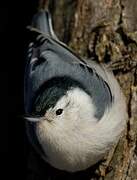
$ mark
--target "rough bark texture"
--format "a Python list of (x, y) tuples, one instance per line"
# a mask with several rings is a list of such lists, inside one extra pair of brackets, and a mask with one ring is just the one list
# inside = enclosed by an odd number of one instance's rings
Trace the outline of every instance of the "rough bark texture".
[(71, 174), (54, 170), (48, 171), (47, 179), (81, 179), (88, 180), (92, 179), (119, 180), (137, 180), (137, 109), (137, 0), (73, 0), (51, 0), (49, 4), (53, 17), (54, 23), (54, 28), (58, 37), (66, 43), (76, 52), (80, 55), (86, 58), (97, 61), (100, 63), (106, 63), (113, 71), (121, 86), (126, 97), (129, 117), (125, 131), (119, 142), (110, 152), (105, 158), (104, 161), (93, 167), (83, 172)]

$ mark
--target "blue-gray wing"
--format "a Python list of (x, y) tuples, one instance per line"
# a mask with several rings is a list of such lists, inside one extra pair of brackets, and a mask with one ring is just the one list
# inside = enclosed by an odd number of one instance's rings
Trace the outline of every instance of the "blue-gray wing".
[[(35, 22), (35, 28), (42, 27), (41, 29), (34, 29), (34, 28), (30, 29), (31, 33), (35, 34), (32, 42), (30, 43), (28, 53), (26, 69), (25, 74), (25, 86), (24, 93), (25, 109), (26, 113), (31, 113), (31, 106), (32, 108), (33, 99), (40, 88), (44, 84), (51, 79), (55, 77), (68, 77), (80, 83), (84, 88), (90, 95), (94, 103), (96, 108), (96, 112), (95, 116), (99, 119), (101, 118), (103, 114), (106, 109), (112, 102), (112, 94), (108, 84), (104, 79), (100, 76), (95, 67), (92, 67), (92, 63), (87, 64), (64, 44), (57, 39), (54, 35), (51, 30), (47, 30), (46, 26), (38, 25), (41, 23)], [(39, 22), (42, 18), (42, 22), (46, 22), (43, 17), (49, 17), (41, 15), (41, 19), (38, 15)], [(41, 33), (41, 31), (47, 32), (45, 34)], [(49, 29), (51, 26), (46, 25)], [(44, 27), (46, 30), (42, 30)], [(36, 22), (36, 17), (35, 20)]]
[(47, 81), (55, 77), (68, 77), (82, 84), (87, 91), (88, 91), (92, 98), (95, 104), (98, 109), (96, 116), (99, 118), (101, 117), (105, 110), (105, 109), (112, 99), (110, 90), (108, 84), (99, 75), (94, 68), (90, 67), (85, 63), (64, 45), (58, 41), (55, 40), (47, 36), (44, 37), (41, 33), (37, 37), (37, 39), (34, 43), (32, 47), (32, 54), (28, 61), (26, 69), (25, 78), (25, 104), (26, 112), (30, 113), (30, 109), (32, 105), (32, 100), (39, 88)]

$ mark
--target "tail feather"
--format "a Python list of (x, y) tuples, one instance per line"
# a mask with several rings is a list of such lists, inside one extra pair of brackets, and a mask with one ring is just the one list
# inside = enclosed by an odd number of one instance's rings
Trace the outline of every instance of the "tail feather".
[(56, 35), (55, 35), (52, 24), (51, 16), (49, 12), (47, 11), (49, 10), (42, 10), (40, 11), (36, 14), (33, 16), (32, 21), (31, 27), (36, 29), (42, 33), (52, 37), (52, 38), (57, 39)]

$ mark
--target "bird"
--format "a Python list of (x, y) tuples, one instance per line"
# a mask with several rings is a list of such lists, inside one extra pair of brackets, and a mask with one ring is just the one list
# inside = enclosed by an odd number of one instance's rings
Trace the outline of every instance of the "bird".
[(30, 141), (34, 148), (42, 158), (45, 161), (55, 168), (69, 172), (75, 172), (84, 170), (94, 165), (102, 159), (111, 148), (119, 139), (126, 126), (127, 114), (126, 103), (125, 98), (119, 84), (111, 71), (104, 64), (100, 64), (94, 61), (79, 56), (64, 43), (59, 40), (53, 29), (51, 14), (48, 10), (40, 10), (33, 16), (31, 24), (29, 27), (30, 38), (26, 58), (26, 64), (24, 76), (24, 104), (27, 134)]

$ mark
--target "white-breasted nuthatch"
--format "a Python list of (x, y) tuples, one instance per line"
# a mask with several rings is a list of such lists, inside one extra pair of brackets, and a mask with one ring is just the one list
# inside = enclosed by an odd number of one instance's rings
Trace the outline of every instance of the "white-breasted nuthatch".
[(106, 69), (104, 65), (100, 65), (92, 61), (80, 58), (64, 44), (60, 42), (54, 33), (49, 12), (43, 10), (39, 12), (33, 17), (32, 24), (29, 31), (34, 35), (33, 39), (29, 45), (27, 62), (25, 74), (24, 103), (27, 122), (27, 132), (30, 140), (36, 149), (46, 161), (56, 168), (72, 172), (83, 170), (98, 162), (119, 138), (121, 133), (124, 129), (126, 123), (127, 115), (125, 99), (121, 91), (118, 83), (113, 74)]

